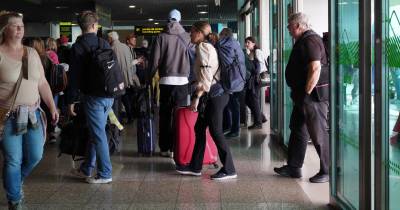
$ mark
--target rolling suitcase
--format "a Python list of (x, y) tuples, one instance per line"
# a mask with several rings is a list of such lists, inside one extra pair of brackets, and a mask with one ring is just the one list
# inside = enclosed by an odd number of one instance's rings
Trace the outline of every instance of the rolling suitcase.
[[(176, 125), (176, 138), (174, 150), (174, 159), (177, 165), (187, 165), (190, 163), (192, 156), (195, 143), (195, 132), (194, 127), (199, 113), (191, 111), (189, 108), (178, 108), (176, 111)], [(217, 162), (218, 158), (218, 154), (216, 146), (207, 128), (206, 135), (206, 147), (204, 155), (203, 164), (208, 165), (213, 165), (217, 168), (218, 167)]]
[(155, 150), (155, 140), (156, 136), (155, 133), (154, 118), (152, 110), (150, 91), (149, 86), (140, 90), (139, 89), (138, 99), (137, 103), (141, 104), (140, 107), (139, 117), (137, 120), (137, 137), (138, 153), (141, 155), (152, 156)]

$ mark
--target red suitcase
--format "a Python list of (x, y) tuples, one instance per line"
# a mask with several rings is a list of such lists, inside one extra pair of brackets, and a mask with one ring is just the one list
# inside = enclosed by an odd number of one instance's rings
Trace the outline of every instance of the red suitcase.
[[(195, 134), (194, 127), (198, 116), (198, 112), (194, 112), (187, 108), (178, 108), (176, 111), (176, 138), (174, 152), (174, 159), (176, 164), (183, 165), (187, 165), (190, 163), (195, 143)], [(213, 165), (217, 167), (216, 163), (218, 159), (218, 154), (216, 146), (207, 127), (206, 136), (206, 148), (205, 150), (203, 164)]]

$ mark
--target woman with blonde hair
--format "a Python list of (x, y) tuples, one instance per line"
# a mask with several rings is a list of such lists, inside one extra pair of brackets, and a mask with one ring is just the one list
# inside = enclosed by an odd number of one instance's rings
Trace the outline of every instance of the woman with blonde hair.
[(45, 43), (46, 53), (49, 59), (55, 64), (59, 64), (60, 63), (58, 58), (57, 51), (57, 41), (53, 38), (50, 37), (46, 39)]
[(4, 159), (3, 172), (3, 183), (8, 201), (9, 209), (22, 209), (21, 202), (23, 198), (22, 183), (42, 158), (44, 141), (45, 123), (40, 111), (39, 106), (41, 97), (50, 110), (53, 125), (58, 122), (59, 115), (55, 106), (50, 88), (45, 78), (42, 64), (38, 53), (32, 48), (23, 46), (22, 41), (24, 34), (24, 27), (23, 18), (21, 14), (14, 12), (2, 12), (0, 15), (0, 106), (1, 110), (5, 110), (10, 115), (4, 115), (4, 121), (1, 122), (3, 126), (0, 144)]
[(208, 126), (211, 135), (217, 147), (220, 160), (223, 166), (217, 173), (211, 176), (211, 180), (220, 180), (237, 178), (236, 172), (229, 146), (226, 141), (222, 128), (223, 120), (223, 111), (229, 100), (229, 94), (225, 92), (222, 86), (219, 82), (220, 78), (220, 74), (218, 69), (219, 65), (217, 52), (213, 45), (207, 42), (208, 37), (211, 32), (211, 27), (208, 22), (200, 21), (193, 24), (191, 31), (191, 42), (196, 45), (196, 58), (194, 66), (194, 71), (196, 75), (196, 87), (191, 104), (190, 109), (199, 112), (198, 118), (195, 125), (195, 130), (196, 140), (191, 161), (188, 166), (183, 166), (177, 165), (176, 171), (181, 174), (197, 176), (201, 176), (202, 167), (206, 145), (206, 130)]

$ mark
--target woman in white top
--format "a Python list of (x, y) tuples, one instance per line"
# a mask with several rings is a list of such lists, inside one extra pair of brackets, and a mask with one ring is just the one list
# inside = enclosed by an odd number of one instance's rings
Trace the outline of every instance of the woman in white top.
[(181, 166), (177, 165), (177, 172), (187, 175), (201, 176), (202, 167), (206, 143), (206, 128), (209, 127), (210, 133), (217, 147), (220, 160), (223, 166), (216, 174), (211, 175), (211, 179), (215, 180), (232, 179), (237, 177), (237, 176), (229, 146), (226, 142), (222, 129), (223, 117), (223, 111), (229, 100), (229, 94), (225, 93), (221, 85), (218, 81), (220, 80), (218, 56), (215, 47), (206, 41), (211, 31), (211, 26), (206, 22), (200, 21), (193, 24), (191, 31), (191, 42), (196, 45), (196, 59), (194, 65), (194, 71), (196, 75), (196, 89), (190, 107), (193, 111), (199, 111), (199, 116), (196, 122), (195, 128), (196, 140), (191, 161), (188, 166)]
[(248, 50), (248, 57), (250, 61), (252, 68), (248, 69), (250, 72), (250, 78), (246, 85), (246, 104), (250, 109), (254, 120), (254, 124), (248, 127), (248, 129), (262, 129), (262, 123), (267, 121), (266, 117), (261, 113), (261, 107), (260, 98), (261, 88), (260, 73), (266, 72), (267, 70), (264, 53), (260, 50), (256, 43), (256, 40), (252, 37), (247, 37), (245, 40), (246, 49)]
[(43, 152), (45, 125), (44, 119), (39, 109), (40, 97), (49, 108), (51, 115), (53, 124), (57, 123), (59, 117), (50, 88), (45, 78), (42, 64), (38, 53), (32, 48), (23, 46), (22, 41), (24, 34), (24, 24), (21, 14), (13, 12), (2, 12), (0, 15), (0, 107), (7, 110), (11, 108), (13, 94), (22, 71), (22, 62), (27, 60), (27, 74), (23, 74), (20, 87), (15, 102), (15, 106), (5, 124), (0, 144), (4, 159), (3, 176), (3, 183), (8, 201), (9, 209), (21, 209), (21, 199), (23, 199), (22, 183), (41, 159)]

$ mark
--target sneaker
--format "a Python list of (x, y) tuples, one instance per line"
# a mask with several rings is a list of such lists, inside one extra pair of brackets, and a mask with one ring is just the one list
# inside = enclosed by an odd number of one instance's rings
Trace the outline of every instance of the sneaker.
[(180, 174), (185, 175), (200, 176), (201, 176), (201, 171), (196, 171), (192, 170), (189, 166), (181, 166), (177, 165), (176, 167), (176, 171)]
[(262, 125), (260, 124), (253, 124), (253, 125), (248, 127), (249, 130), (254, 129), (262, 129)]
[(234, 138), (239, 137), (239, 132), (230, 132), (226, 134), (225, 137), (228, 138)]
[(170, 157), (170, 155), (169, 151), (163, 151), (165, 152), (161, 151), (160, 154), (160, 156), (165, 157)]
[(317, 174), (310, 178), (309, 181), (312, 183), (322, 183), (329, 182), (329, 174), (319, 173), (317, 173)]
[(10, 202), (9, 200), (8, 205), (8, 209), (11, 210), (22, 210), (22, 204), (19, 200), (19, 202)]
[(112, 182), (112, 178), (108, 178), (92, 177), (88, 177), (87, 179), (86, 177), (86, 182), (90, 184), (107, 184)]
[(55, 144), (57, 142), (57, 138), (54, 136), (50, 136), (48, 142), (50, 144)]
[(61, 128), (60, 129), (57, 125), (54, 129), (55, 134), (56, 133), (60, 133), (62, 131)]
[(282, 176), (294, 178), (301, 178), (302, 176), (301, 170), (300, 168), (296, 168), (288, 166), (289, 165), (285, 165), (279, 168), (274, 168), (274, 171), (280, 175)]
[(214, 180), (220, 180), (235, 179), (237, 178), (237, 174), (235, 173), (231, 174), (227, 174), (224, 172), (222, 172), (221, 170), (219, 171), (215, 174), (210, 176), (211, 179)]
[(89, 178), (91, 177), (83, 173), (84, 172), (79, 169), (80, 168), (76, 169), (75, 168), (70, 171), (72, 175), (73, 175), (79, 178)]

